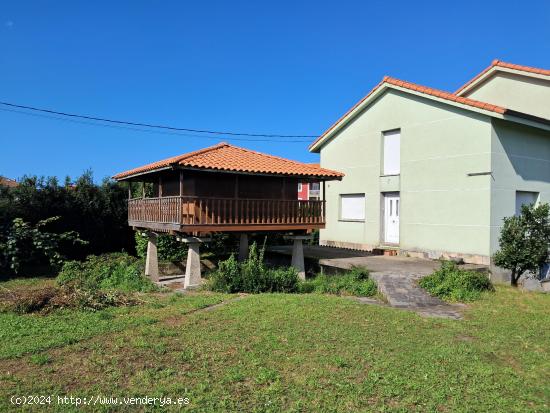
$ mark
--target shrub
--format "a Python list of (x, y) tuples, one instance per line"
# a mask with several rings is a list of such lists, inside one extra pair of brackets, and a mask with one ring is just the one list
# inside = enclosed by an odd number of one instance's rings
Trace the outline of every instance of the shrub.
[[(86, 244), (80, 243), (64, 242), (59, 250), (60, 254), (71, 259), (82, 259), (89, 255), (123, 250), (133, 251), (132, 231), (127, 222), (127, 209), (128, 183), (105, 179), (99, 184), (95, 184), (91, 171), (86, 171), (82, 176), (74, 180), (67, 177), (64, 183), (53, 177), (48, 178), (32, 176), (26, 176), (19, 180), (19, 185), (11, 188), (0, 185), (0, 233), (7, 234), (15, 218), (20, 218), (34, 227), (39, 222), (55, 216), (60, 216), (59, 221), (48, 223), (48, 232), (59, 234), (75, 231), (81, 239), (86, 240)], [(34, 254), (29, 265), (33, 267), (45, 265), (50, 261), (42, 254)]]
[(533, 205), (523, 205), (519, 216), (505, 217), (499, 240), (500, 249), (494, 254), (494, 261), (496, 265), (511, 271), (511, 285), (517, 286), (519, 278), (526, 272), (539, 273), (541, 268), (549, 258), (550, 238), (550, 205), (546, 203), (537, 206)]
[(157, 288), (150, 280), (143, 275), (143, 264), (141, 260), (123, 253), (113, 253), (96, 256), (89, 256), (84, 262), (74, 261), (66, 262), (63, 267), (57, 278), (58, 284), (63, 285), (73, 283), (83, 289), (89, 289), (93, 290), (104, 289), (117, 289), (123, 291), (139, 291), (144, 292), (157, 290)]
[(240, 292), (255, 293), (268, 292), (284, 292), (288, 293), (298, 291), (299, 285), (298, 273), (293, 267), (272, 269), (267, 267), (263, 264), (264, 248), (259, 251), (255, 242), (251, 245), (248, 259), (241, 263), (238, 262), (232, 254), (229, 259), (220, 262), (218, 269), (210, 276), (209, 286), (211, 290), (215, 291), (231, 293)]
[(60, 216), (55, 216), (39, 221), (34, 226), (20, 218), (15, 218), (5, 231), (0, 231), (0, 267), (8, 268), (16, 274), (20, 272), (22, 266), (34, 262), (46, 261), (53, 267), (59, 269), (64, 257), (61, 253), (62, 246), (68, 244), (79, 244), (83, 245), (87, 243), (80, 239), (78, 233), (71, 231), (60, 233), (53, 232), (45, 229), (60, 220)]
[(421, 279), (419, 283), (421, 287), (427, 290), (431, 294), (450, 301), (470, 301), (478, 299), (483, 291), (493, 291), (494, 288), (486, 274), (474, 271), (460, 270), (454, 262), (446, 261), (441, 263), (441, 268), (430, 275)]
[(306, 293), (313, 292), (323, 294), (350, 295), (359, 296), (374, 296), (377, 292), (377, 286), (374, 280), (370, 279), (368, 269), (360, 267), (353, 267), (350, 271), (343, 275), (328, 276), (322, 274), (309, 281), (303, 282), (300, 288), (300, 292)]
[[(160, 234), (157, 239), (157, 251), (159, 259), (165, 261), (181, 262), (187, 257), (187, 250), (182, 243), (178, 241), (175, 236)], [(136, 251), (137, 255), (142, 258), (146, 258), (148, 240), (147, 236), (142, 232), (136, 231), (135, 233)]]

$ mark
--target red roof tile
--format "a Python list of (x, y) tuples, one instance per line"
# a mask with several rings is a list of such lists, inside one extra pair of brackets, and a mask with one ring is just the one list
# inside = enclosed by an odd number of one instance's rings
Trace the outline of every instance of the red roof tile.
[(341, 117), (329, 128), (309, 146), (311, 148), (321, 140), (339, 124), (344, 119), (383, 85), (388, 84), (428, 95), (480, 109), (502, 114), (506, 112), (506, 108), (467, 98), (459, 97), (452, 93), (443, 91), (390, 77), (388, 76), (384, 76), (383, 80), (376, 86), (363, 98)]
[(156, 162), (115, 175), (114, 178), (118, 180), (127, 178), (133, 175), (173, 166), (185, 168), (197, 168), (202, 169), (275, 175), (296, 176), (339, 179), (345, 175), (342, 173), (299, 162), (265, 154), (225, 143), (220, 143), (213, 146)]
[(18, 183), (14, 180), (1, 176), (0, 177), (0, 185), (3, 186), (10, 187), (14, 187), (18, 186)]
[(525, 72), (550, 76), (550, 70), (520, 65), (504, 62), (497, 59), (492, 61), (490, 66), (485, 69), (453, 93), (455, 94), (459, 94), (465, 89), (482, 77), (488, 72), (495, 67), (501, 67)]

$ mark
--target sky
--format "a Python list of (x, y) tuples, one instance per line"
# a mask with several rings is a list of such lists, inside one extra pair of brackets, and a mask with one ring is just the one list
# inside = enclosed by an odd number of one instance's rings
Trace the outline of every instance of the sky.
[[(452, 92), (490, 64), (493, 59), (550, 69), (550, 1), (353, 1), (159, 1), (11, 1), (4, 1), (0, 10), (0, 101), (93, 116), (194, 129), (288, 135), (319, 135), (387, 75)], [(225, 141), (248, 148), (306, 162), (318, 162), (318, 155), (307, 152), (310, 139), (273, 138), (268, 141), (233, 140), (230, 136), (206, 137), (191, 133), (179, 134), (122, 128), (29, 113), (0, 105), (0, 175), (18, 179), (26, 174), (75, 178), (91, 167), (97, 181), (130, 168)]]

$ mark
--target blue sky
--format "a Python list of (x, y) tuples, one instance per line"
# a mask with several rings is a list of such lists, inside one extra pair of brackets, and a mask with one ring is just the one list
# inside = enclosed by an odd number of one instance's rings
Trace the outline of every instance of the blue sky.
[[(61, 1), (51, 2), (5, 1), (0, 10), (0, 101), (119, 119), (201, 129), (300, 135), (320, 134), (386, 75), (452, 91), (496, 59), (550, 69), (550, 2), (544, 0), (525, 3), (514, 1), (282, 1), (271, 2), (213, 1), (204, 2), (170, 1)], [(317, 161), (317, 155), (308, 153), (306, 142), (242, 142), (223, 137), (214, 139), (102, 127), (0, 110), (0, 175), (17, 178), (25, 174), (76, 176), (91, 167), (97, 180), (129, 168), (224, 141), (306, 162)]]

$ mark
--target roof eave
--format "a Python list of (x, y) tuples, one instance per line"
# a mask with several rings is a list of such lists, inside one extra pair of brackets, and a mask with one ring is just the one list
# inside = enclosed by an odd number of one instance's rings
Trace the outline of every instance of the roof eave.
[(151, 170), (139, 172), (124, 176), (119, 177), (121, 174), (114, 175), (112, 178), (118, 181), (127, 181), (140, 176), (156, 173), (162, 171), (176, 169), (196, 171), (204, 172), (223, 173), (243, 175), (254, 175), (276, 177), (284, 177), (301, 179), (325, 181), (334, 180), (341, 180), (345, 174), (339, 175), (326, 175), (304, 174), (267, 173), (243, 171), (238, 171), (223, 169), (194, 167), (188, 166), (183, 166), (174, 164), (163, 167), (157, 168)]
[(391, 85), (385, 83), (381, 83), (356, 105), (338, 122), (334, 124), (309, 146), (308, 150), (313, 153), (317, 153), (320, 152), (321, 147), (354, 118), (359, 113), (381, 94)]
[(504, 115), (503, 115), (502, 119), (525, 125), (548, 131), (550, 131), (550, 120), (525, 113), (512, 110), (508, 109)]
[(154, 173), (166, 170), (173, 169), (173, 165), (167, 165), (167, 166), (156, 168), (149, 170), (137, 172), (126, 175), (123, 175), (126, 173), (117, 174), (111, 177), (114, 179), (118, 181), (122, 181), (129, 180), (136, 177)]
[(498, 72), (510, 73), (522, 76), (546, 80), (550, 80), (550, 76), (543, 74), (502, 66), (496, 64), (486, 69), (468, 82), (456, 91), (454, 93), (455, 95), (460, 96), (464, 96), (472, 92), (492, 77)]
[(466, 110), (477, 112), (492, 117), (498, 116), (498, 113), (482, 109), (455, 101), (453, 101), (428, 94), (419, 92), (408, 88), (402, 87), (389, 83), (383, 83), (355, 107), (348, 115), (337, 124), (333, 125), (322, 137), (313, 143), (309, 148), (310, 152), (319, 152), (322, 146), (353, 119), (356, 115), (362, 111), (376, 99), (381, 94), (390, 88), (396, 90), (406, 93), (433, 100), (453, 106), (462, 108)]

